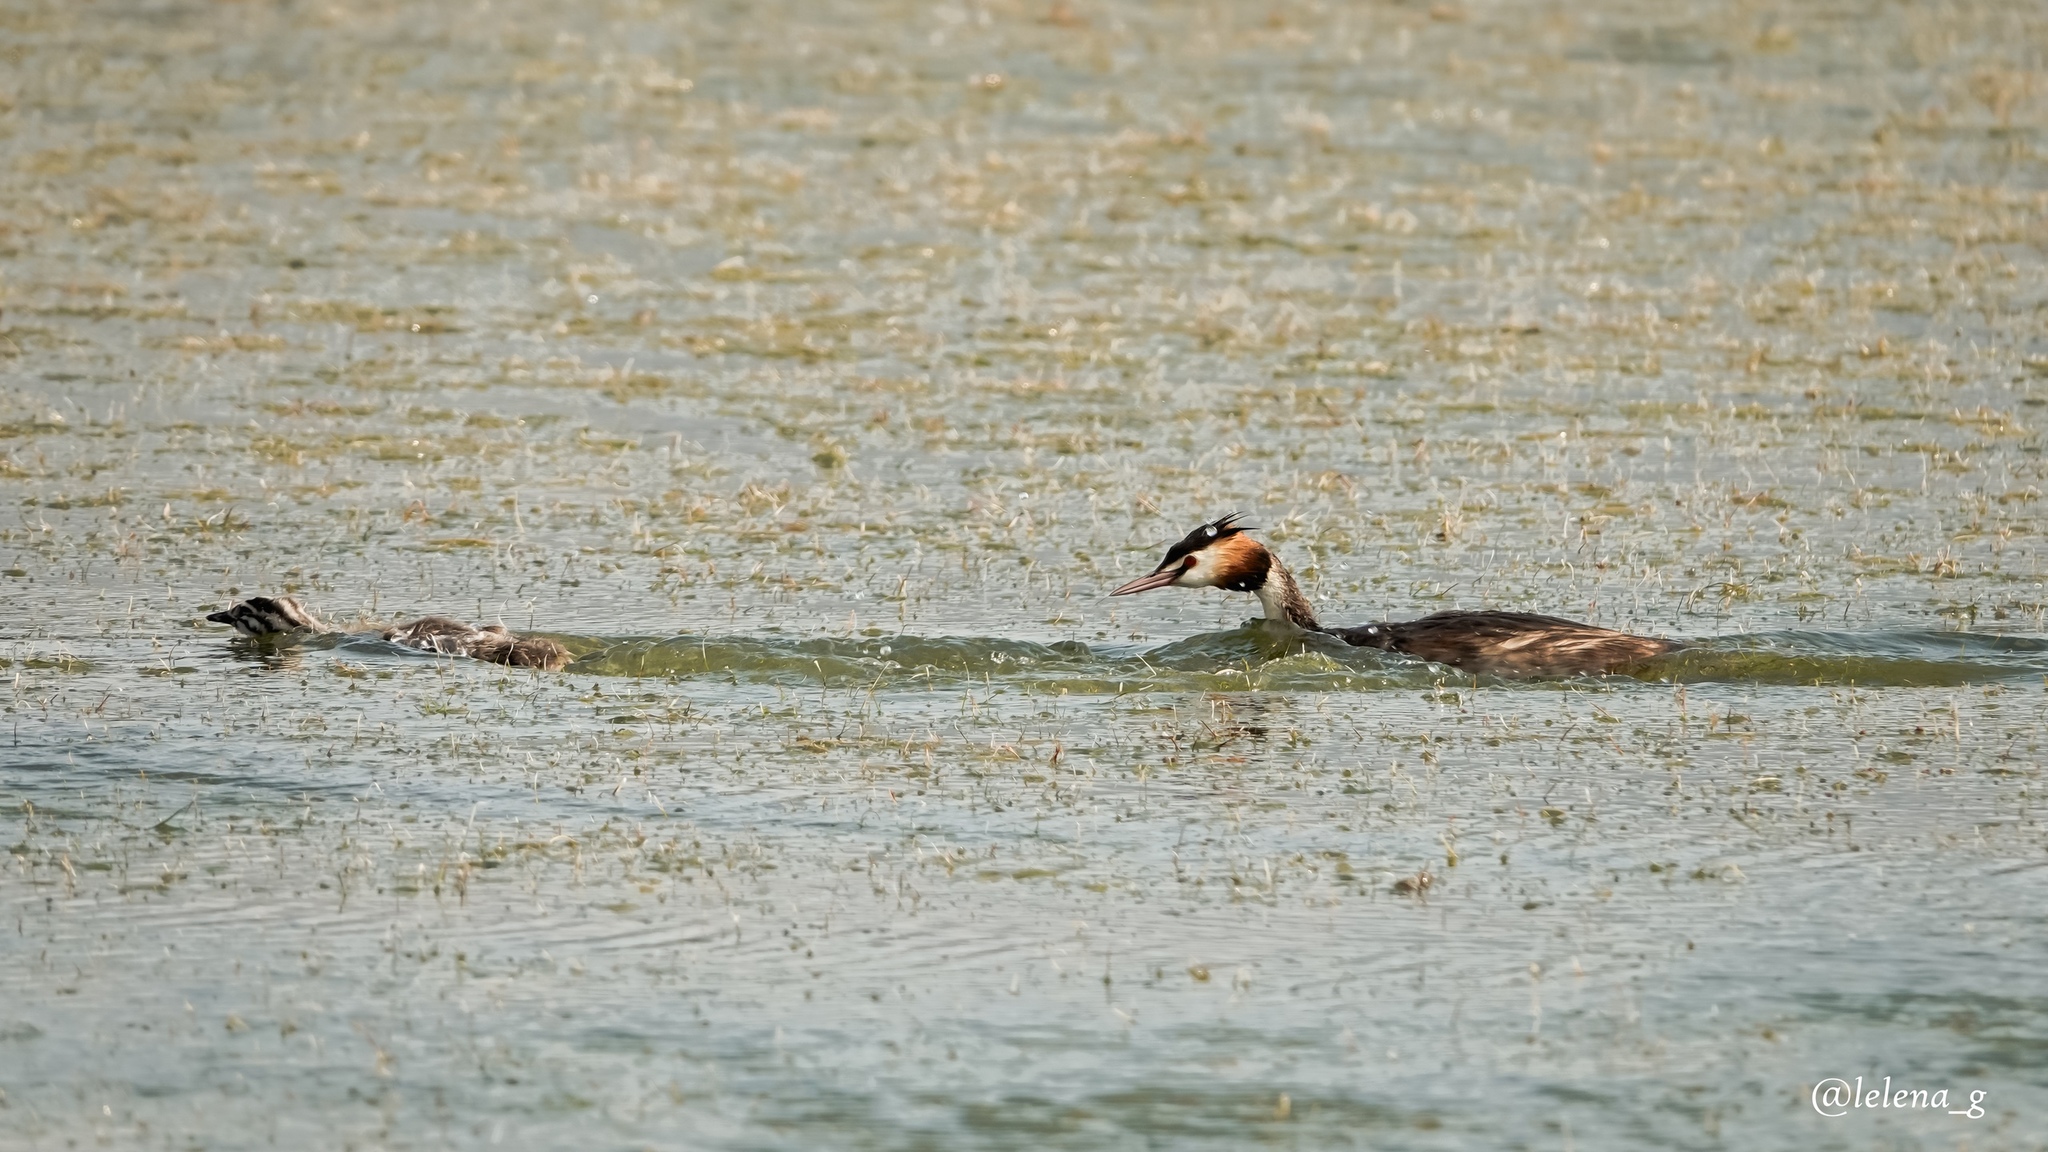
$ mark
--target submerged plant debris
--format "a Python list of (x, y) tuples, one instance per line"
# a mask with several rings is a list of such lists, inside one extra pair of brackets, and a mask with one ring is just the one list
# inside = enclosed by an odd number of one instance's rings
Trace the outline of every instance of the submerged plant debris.
[[(399, 2), (134, 5), (28, 0), (0, 25), (0, 676), (6, 677), (0, 1127), (24, 1147), (615, 1146), (788, 1147), (2041, 1147), (2048, 987), (2040, 974), (2048, 356), (2048, 10), (2022, 3), (1885, 6), (1397, 4)], [(1248, 621), (1252, 600), (1213, 592), (1105, 599), (1196, 522), (1241, 509), (1334, 625), (1476, 606), (1547, 612), (1694, 642), (1623, 677), (1519, 683), (1476, 679)], [(434, 612), (557, 637), (579, 660), (554, 676), (425, 656), (359, 636), (257, 644), (201, 619), (239, 596), (286, 593), (363, 623)], [(1823, 1077), (1884, 1077), (1988, 1098), (1980, 1121), (1914, 1110), (1819, 1119), (1806, 1094)]]

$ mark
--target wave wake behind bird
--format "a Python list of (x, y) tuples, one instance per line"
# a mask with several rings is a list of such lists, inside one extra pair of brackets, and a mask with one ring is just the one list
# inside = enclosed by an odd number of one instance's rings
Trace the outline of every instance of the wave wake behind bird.
[[(792, 637), (749, 635), (600, 636), (547, 633), (575, 655), (569, 674), (825, 687), (938, 688), (990, 685), (1086, 695), (1155, 691), (1245, 691), (1355, 692), (1425, 687), (1446, 683), (1520, 683), (1532, 687), (1586, 682), (1588, 678), (1512, 681), (1472, 676), (1452, 669), (1256, 620), (1237, 627), (1150, 646), (959, 636)], [(1748, 683), (1792, 686), (1944, 687), (2048, 677), (2048, 639), (2036, 636), (1931, 630), (1848, 632), (1788, 630), (1691, 640), (1674, 652), (1635, 664), (1604, 680), (1656, 683)], [(310, 638), (305, 646), (334, 648), (358, 655), (421, 656), (373, 637)]]

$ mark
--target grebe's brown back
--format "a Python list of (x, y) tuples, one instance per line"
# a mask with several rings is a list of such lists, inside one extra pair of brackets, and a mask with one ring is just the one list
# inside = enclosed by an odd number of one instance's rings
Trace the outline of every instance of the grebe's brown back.
[(1288, 569), (1265, 546), (1245, 535), (1235, 514), (1201, 525), (1172, 547), (1154, 571), (1118, 587), (1110, 595), (1125, 595), (1163, 587), (1217, 587), (1256, 594), (1268, 619), (1283, 620), (1305, 630), (1330, 634), (1350, 644), (1406, 654), (1473, 673), (1512, 676), (1562, 676), (1606, 673), (1679, 648), (1676, 641), (1639, 636), (1550, 616), (1498, 611), (1444, 611), (1417, 620), (1338, 628), (1323, 627)]

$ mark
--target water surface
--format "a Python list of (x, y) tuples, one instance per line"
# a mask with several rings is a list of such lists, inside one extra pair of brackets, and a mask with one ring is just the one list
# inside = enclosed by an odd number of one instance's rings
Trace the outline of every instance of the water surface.
[[(0, 675), (6, 676), (0, 1143), (25, 1147), (701, 1147), (2040, 1148), (2048, 1126), (2048, 980), (2041, 976), (2044, 387), (2045, 100), (2038, 6), (1375, 5), (431, 3), (146, 5), (47, 1), (0, 15)], [(1219, 593), (1104, 597), (1199, 520), (1242, 509), (1335, 625), (1475, 606), (1549, 612), (1687, 640), (1688, 648), (1615, 677), (1521, 683), (1473, 677), (1245, 622), (1253, 602)], [(255, 592), (291, 592), (338, 621), (438, 612), (559, 636), (580, 660), (555, 676), (427, 657), (358, 637), (277, 646), (234, 639), (203, 615)], [(1984, 1116), (1810, 1109), (1815, 1084), (1854, 1077), (1987, 1097)]]

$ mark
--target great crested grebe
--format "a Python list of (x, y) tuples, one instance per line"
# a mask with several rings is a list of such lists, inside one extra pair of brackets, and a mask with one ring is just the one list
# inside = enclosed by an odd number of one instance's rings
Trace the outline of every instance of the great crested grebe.
[[(566, 666), (573, 658), (567, 647), (547, 638), (517, 636), (498, 624), (477, 627), (446, 617), (431, 616), (376, 631), (386, 641), (428, 652), (472, 658), (498, 664), (556, 671)], [(291, 596), (250, 598), (206, 617), (208, 621), (231, 625), (240, 633), (251, 637), (305, 631), (337, 635), (345, 631), (325, 623)]]
[(1488, 611), (1445, 611), (1411, 621), (1378, 623), (1346, 628), (1328, 628), (1321, 625), (1290, 572), (1266, 547), (1245, 535), (1234, 513), (1202, 525), (1171, 547), (1155, 570), (1110, 592), (1117, 597), (1163, 587), (1218, 587), (1257, 595), (1268, 619), (1287, 621), (1301, 629), (1331, 635), (1349, 644), (1405, 654), (1473, 673), (1508, 676), (1563, 676), (1604, 673), (1678, 649), (1679, 642), (1635, 635), (1538, 614)]

